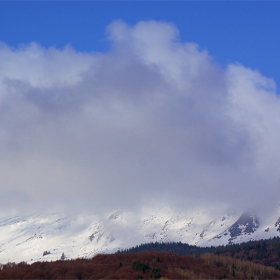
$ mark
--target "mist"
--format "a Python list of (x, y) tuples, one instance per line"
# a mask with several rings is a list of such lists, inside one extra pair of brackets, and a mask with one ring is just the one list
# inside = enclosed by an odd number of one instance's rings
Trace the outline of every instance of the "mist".
[(68, 46), (63, 49), (45, 48), (36, 43), (20, 46), (15, 50), (4, 43), (0, 44), (0, 192), (1, 212), (38, 211), (83, 211), (102, 214), (119, 209), (138, 210), (145, 206), (161, 203), (183, 210), (199, 206), (205, 207), (222, 206), (238, 209), (258, 209), (270, 211), (269, 207), (276, 204), (280, 193), (279, 183), (280, 155), (280, 104), (275, 83), (255, 69), (251, 69), (238, 62), (221, 67), (213, 57), (193, 42), (180, 42), (179, 30), (171, 23), (149, 21), (130, 26), (121, 21), (113, 21), (106, 30), (112, 48), (107, 52), (80, 53)]

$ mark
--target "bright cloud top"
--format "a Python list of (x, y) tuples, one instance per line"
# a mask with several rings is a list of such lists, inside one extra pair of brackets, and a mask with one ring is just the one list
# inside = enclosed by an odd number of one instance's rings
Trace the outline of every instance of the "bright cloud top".
[(179, 42), (179, 33), (175, 26), (169, 23), (149, 21), (130, 26), (120, 21), (115, 21), (107, 29), (113, 47), (106, 53), (77, 53), (70, 47), (60, 50), (55, 48), (45, 49), (34, 43), (15, 49), (0, 44), (0, 150), (1, 206), (5, 209), (29, 209), (64, 207), (105, 211), (122, 208), (131, 208), (155, 201), (162, 201), (183, 209), (189, 205), (221, 203), (239, 207), (255, 207), (266, 198), (271, 200), (279, 195), (280, 144), (280, 105), (274, 82), (255, 71), (238, 64), (231, 64), (224, 70), (205, 51), (201, 51), (196, 44)]

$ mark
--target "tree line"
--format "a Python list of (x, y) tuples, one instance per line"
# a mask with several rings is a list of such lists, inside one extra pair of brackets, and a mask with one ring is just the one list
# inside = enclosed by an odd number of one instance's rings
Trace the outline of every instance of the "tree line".
[(274, 237), (270, 239), (254, 241), (249, 241), (244, 243), (236, 244), (206, 247), (200, 247), (179, 242), (168, 242), (170, 243), (153, 242), (145, 244), (137, 245), (137, 246), (122, 250), (119, 250), (118, 253), (130, 253), (155, 251), (162, 252), (171, 252), (176, 253), (182, 256), (185, 255), (189, 255), (198, 256), (204, 253), (211, 253), (219, 255), (228, 256), (237, 259), (246, 260), (251, 261), (258, 264), (262, 264), (268, 266), (272, 266), (280, 271), (280, 237)]
[(143, 252), (141, 253), (134, 253), (100, 254), (91, 259), (62, 260), (51, 262), (36, 262), (32, 264), (23, 263), (6, 265), (0, 272), (0, 279), (158, 279), (162, 278), (166, 279), (270, 279), (280, 279), (280, 271), (270, 267), (248, 261), (235, 259), (231, 257), (208, 253), (204, 253), (197, 257), (188, 255), (181, 256), (175, 253), (165, 252)]

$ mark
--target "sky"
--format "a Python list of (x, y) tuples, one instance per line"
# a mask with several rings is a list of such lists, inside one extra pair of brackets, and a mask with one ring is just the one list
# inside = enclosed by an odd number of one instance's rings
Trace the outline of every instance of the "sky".
[(9, 2), (1, 1), (0, 6), (0, 131), (0, 206), (3, 212), (42, 211), (58, 209), (104, 213), (122, 208), (135, 210), (161, 202), (183, 210), (189, 207), (221, 205), (238, 209), (263, 209), (275, 204), (280, 192), (280, 152), (278, 145), (280, 138), (280, 106), (278, 86), (280, 82), (279, 19), (278, 13), (280, 2), (160, 1), (21, 1)]

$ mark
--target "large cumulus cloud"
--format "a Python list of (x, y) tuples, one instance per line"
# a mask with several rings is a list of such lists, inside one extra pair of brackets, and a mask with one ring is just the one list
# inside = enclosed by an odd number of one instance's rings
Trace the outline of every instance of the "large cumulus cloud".
[(0, 198), (2, 210), (71, 209), (102, 212), (122, 208), (134, 208), (158, 201), (183, 209), (196, 205), (226, 205), (230, 207), (245, 208), (274, 203), (274, 199), (279, 193), (280, 152), (278, 148), (279, 139), (280, 105), (274, 81), (263, 76), (257, 71), (238, 64), (229, 64), (225, 70), (204, 50), (194, 43), (180, 42), (179, 32), (173, 24), (153, 21), (141, 22), (132, 27), (121, 21), (115, 21), (106, 28), (112, 49), (105, 53), (78, 53), (69, 46), (61, 50), (54, 48), (46, 49), (34, 43), (14, 49), (4, 44), (0, 44), (0, 184)]

